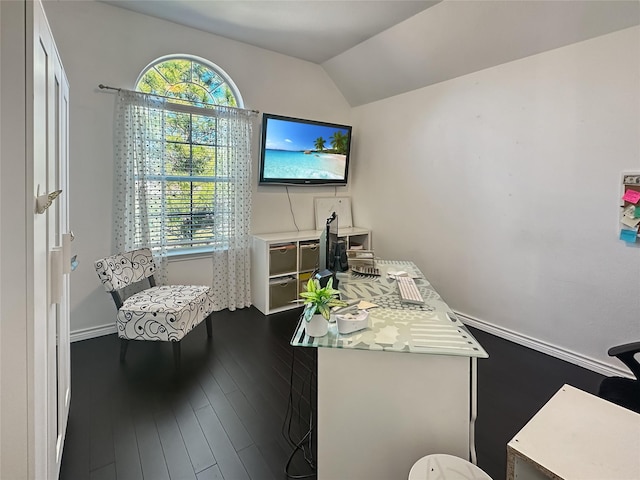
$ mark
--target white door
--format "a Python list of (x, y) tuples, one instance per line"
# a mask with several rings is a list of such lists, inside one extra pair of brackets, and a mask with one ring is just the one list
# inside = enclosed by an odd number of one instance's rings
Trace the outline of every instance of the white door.
[(34, 214), (33, 243), (34, 312), (33, 339), (34, 370), (33, 397), (34, 404), (35, 478), (58, 479), (70, 399), (69, 338), (69, 284), (68, 277), (70, 261), (63, 244), (68, 230), (68, 205), (67, 136), (68, 85), (41, 4), (34, 1), (33, 69), (33, 183), (37, 196), (62, 191), (41, 214), (37, 205)]

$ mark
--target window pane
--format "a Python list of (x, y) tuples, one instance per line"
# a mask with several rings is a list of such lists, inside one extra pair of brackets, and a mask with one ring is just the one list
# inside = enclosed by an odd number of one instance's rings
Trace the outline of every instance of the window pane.
[(166, 143), (165, 160), (165, 174), (169, 176), (192, 176), (191, 146), (187, 143)]
[(151, 68), (153, 69), (148, 70), (140, 80), (137, 86), (137, 90), (147, 93), (152, 93), (160, 95), (164, 95), (166, 88), (166, 79), (160, 75), (160, 74), (155, 68)]
[(215, 176), (215, 165), (216, 151), (215, 147), (209, 146), (194, 146), (192, 147), (193, 163), (193, 176)]
[(192, 128), (192, 139), (193, 143), (201, 144), (214, 145), (216, 142), (216, 129), (217, 121), (215, 118), (199, 116), (194, 116)]
[(156, 65), (155, 68), (166, 80), (167, 84), (172, 85), (184, 82), (189, 82), (191, 78), (191, 60), (183, 59), (173, 59), (162, 62)]
[(184, 142), (189, 142), (191, 134), (191, 114), (185, 113), (173, 112), (169, 111), (165, 113), (165, 138), (167, 141)]
[(191, 83), (178, 83), (180, 84), (175, 84), (169, 87), (167, 92), (167, 96), (183, 100), (189, 103), (203, 103), (207, 104), (216, 103), (211, 101), (211, 96), (207, 90), (201, 86)]
[(193, 68), (193, 76), (192, 81), (205, 87), (209, 91), (215, 90), (221, 84), (225, 83), (223, 79), (216, 73), (209, 68), (201, 64), (194, 63)]
[(224, 84), (219, 87), (215, 89), (212, 93), (214, 100), (212, 103), (219, 105), (230, 106), (237, 106), (235, 97), (230, 89), (227, 84)]

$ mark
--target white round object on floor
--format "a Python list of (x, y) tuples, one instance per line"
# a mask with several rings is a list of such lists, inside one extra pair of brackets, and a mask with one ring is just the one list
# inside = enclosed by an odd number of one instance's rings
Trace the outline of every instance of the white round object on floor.
[(408, 480), (493, 480), (485, 472), (475, 465), (461, 458), (446, 454), (433, 454), (421, 458), (414, 464), (410, 471)]

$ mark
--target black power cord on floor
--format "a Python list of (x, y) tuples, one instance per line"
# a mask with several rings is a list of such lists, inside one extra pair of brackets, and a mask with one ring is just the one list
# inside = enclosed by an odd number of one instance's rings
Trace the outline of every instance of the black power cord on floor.
[[(308, 383), (309, 401), (310, 410), (308, 421), (308, 428), (304, 433), (300, 432), (301, 439), (296, 441), (293, 437), (292, 432), (292, 421), (294, 413), (293, 373), (295, 364), (295, 353), (296, 347), (293, 347), (292, 352), (290, 371), (290, 388), (286, 414), (282, 427), (282, 434), (285, 439), (293, 448), (285, 466), (284, 472), (289, 479), (302, 479), (311, 478), (316, 476), (316, 465), (313, 456), (313, 434), (314, 428), (312, 387), (315, 376), (314, 370), (308, 367), (298, 399), (297, 411), (298, 415), (297, 421), (298, 427), (303, 425), (302, 419), (301, 404), (304, 395), (305, 387)], [(294, 475), (288, 472), (295, 454), (301, 450), (304, 459), (314, 473), (299, 475)]]

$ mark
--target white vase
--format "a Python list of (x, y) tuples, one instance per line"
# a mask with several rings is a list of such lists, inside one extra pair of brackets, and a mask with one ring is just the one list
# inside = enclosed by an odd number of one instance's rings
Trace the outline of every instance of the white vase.
[(312, 337), (321, 337), (327, 334), (329, 322), (320, 314), (314, 314), (310, 321), (306, 322), (305, 328), (306, 334)]

